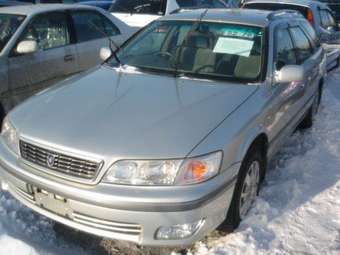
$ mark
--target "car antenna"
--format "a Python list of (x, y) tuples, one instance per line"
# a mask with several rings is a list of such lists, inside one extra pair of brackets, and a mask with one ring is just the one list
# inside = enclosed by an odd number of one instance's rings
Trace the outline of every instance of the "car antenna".
[[(109, 42), (109, 47), (114, 57), (121, 67), (122, 64), (116, 53), (116, 51), (121, 49), (119, 45), (104, 31), (97, 26), (97, 25), (92, 22), (90, 22), (90, 25), (107, 38)], [(114, 50), (112, 46), (112, 44), (115, 48)]]
[(208, 8), (206, 8), (201, 14), (199, 17), (192, 26), (191, 28), (183, 40), (179, 48), (178, 55), (176, 56), (175, 63), (175, 77), (179, 76), (178, 75), (179, 55), (180, 56), (182, 52), (182, 48), (184, 47), (184, 44), (186, 41), (194, 31), (198, 28), (201, 23), (203, 19), (206, 15), (208, 11)]

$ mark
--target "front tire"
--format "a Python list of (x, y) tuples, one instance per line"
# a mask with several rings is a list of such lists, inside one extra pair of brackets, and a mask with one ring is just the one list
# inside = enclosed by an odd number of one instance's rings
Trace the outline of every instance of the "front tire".
[(240, 169), (232, 200), (226, 219), (221, 225), (218, 229), (224, 232), (229, 233), (239, 226), (240, 223), (246, 216), (254, 202), (258, 194), (263, 177), (265, 173), (266, 163), (265, 155), (259, 147), (260, 146), (253, 146), (249, 151), (244, 159)]

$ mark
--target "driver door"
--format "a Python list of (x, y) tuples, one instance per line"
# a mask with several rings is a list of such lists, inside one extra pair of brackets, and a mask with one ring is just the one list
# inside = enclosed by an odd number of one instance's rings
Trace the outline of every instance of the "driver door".
[[(267, 126), (270, 130), (272, 135), (271, 140), (278, 145), (282, 143), (285, 137), (289, 134), (294, 126), (294, 117), (296, 116), (297, 106), (298, 102), (303, 98), (305, 90), (305, 83), (297, 82), (286, 83), (276, 82), (274, 77), (274, 82), (272, 86), (272, 106), (267, 116)], [(275, 48), (274, 53), (273, 70), (273, 78), (284, 66), (291, 65), (297, 65), (298, 61), (294, 43), (292, 39), (288, 24), (277, 27), (274, 33)], [(272, 147), (278, 147), (277, 145)]]
[(38, 45), (38, 51), (28, 54), (18, 54), (14, 48), (8, 60), (9, 66), (8, 77), (11, 94), (13, 101), (13, 106), (26, 98), (42, 89), (47, 87), (62, 79), (67, 74), (76, 69), (76, 61), (75, 46), (71, 44), (71, 40), (67, 16), (64, 12), (52, 12), (39, 15), (32, 20), (24, 31), (18, 42), (25, 40), (35, 40)]

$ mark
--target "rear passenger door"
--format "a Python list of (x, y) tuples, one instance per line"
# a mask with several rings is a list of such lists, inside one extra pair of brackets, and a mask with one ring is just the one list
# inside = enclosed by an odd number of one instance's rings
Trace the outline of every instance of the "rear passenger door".
[(15, 52), (16, 45), (10, 55), (8, 60), (9, 66), (8, 74), (9, 80), (9, 85), (14, 104), (18, 103), (27, 97), (44, 88), (51, 85), (77, 70), (75, 46), (73, 45), (69, 27), (68, 17), (66, 13), (62, 12), (49, 12), (51, 13), (40, 14), (33, 18), (24, 31), (17, 43), (23, 40), (35, 40), (38, 45), (38, 51), (34, 53), (22, 55)]
[(119, 30), (110, 20), (100, 13), (96, 11), (88, 10), (80, 10), (78, 11), (72, 11), (71, 14), (74, 29), (77, 40), (76, 46), (78, 55), (79, 71), (82, 71), (88, 69), (101, 63), (102, 61), (99, 54), (102, 47), (109, 47), (110, 43), (108, 37), (109, 36), (118, 46), (123, 42), (123, 38)]

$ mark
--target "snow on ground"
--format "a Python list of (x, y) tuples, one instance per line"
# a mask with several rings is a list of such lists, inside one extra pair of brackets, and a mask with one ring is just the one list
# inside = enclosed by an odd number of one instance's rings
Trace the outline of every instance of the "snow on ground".
[[(332, 255), (340, 254), (340, 70), (328, 76), (328, 85), (325, 90), (322, 106), (314, 127), (310, 130), (294, 134), (272, 163), (265, 183), (259, 197), (250, 212), (248, 217), (243, 221), (237, 231), (226, 236), (211, 236), (206, 240), (197, 244), (194, 250), (188, 253), (199, 255), (212, 254), (220, 255), (245, 254), (312, 254)], [(35, 213), (21, 205), (8, 194), (0, 192), (0, 254), (9, 255), (33, 255), (52, 254), (74, 255), (81, 254), (106, 254), (101, 241), (88, 235), (80, 237), (76, 234), (67, 240), (56, 233), (51, 221)]]

